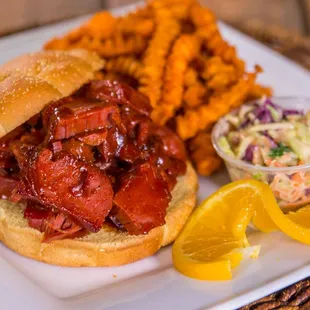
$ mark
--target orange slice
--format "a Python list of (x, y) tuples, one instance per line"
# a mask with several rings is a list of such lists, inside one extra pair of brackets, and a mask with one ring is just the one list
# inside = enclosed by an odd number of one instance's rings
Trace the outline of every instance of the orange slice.
[[(252, 219), (252, 222), (257, 229), (263, 232), (270, 232), (275, 231), (280, 229), (278, 227), (270, 217), (267, 210), (264, 206), (260, 206), (257, 210), (254, 211), (254, 215)], [(296, 211), (292, 211), (284, 215), (286, 218), (298, 225), (298, 229), (302, 228), (310, 228), (310, 204)], [(294, 232), (289, 232), (290, 228), (285, 226), (281, 226), (283, 231), (289, 235), (290, 235)], [(286, 223), (290, 223), (288, 220)], [(278, 222), (279, 219), (275, 221)]]
[[(260, 222), (262, 225), (264, 218), (266, 221), (272, 221), (277, 228), (287, 235), (296, 240), (302, 243), (310, 245), (310, 224), (307, 225), (303, 218), (307, 214), (308, 218), (310, 218), (308, 208), (300, 210), (296, 212), (291, 212), (285, 215), (278, 205), (274, 196), (271, 190), (267, 184), (261, 183), (261, 193), (264, 202), (269, 202), (267, 203), (263, 203), (263, 207), (259, 207), (254, 210), (254, 215), (253, 219), (254, 225), (258, 228), (260, 228), (255, 221), (255, 216), (260, 219)], [(268, 226), (269, 230), (272, 226)], [(270, 222), (267, 224), (269, 225), (272, 223)]]
[(267, 233), (272, 232), (278, 230), (278, 227), (270, 217), (269, 214), (266, 209), (264, 204), (259, 204), (261, 205), (257, 205), (253, 215), (252, 222), (255, 227), (262, 232)]
[(310, 245), (310, 206), (303, 208), (296, 212), (284, 214), (278, 205), (269, 186), (263, 183), (253, 180), (245, 180), (232, 183), (221, 188), (202, 203), (194, 212), (183, 230), (175, 242), (172, 251), (174, 264), (177, 270), (190, 277), (203, 280), (227, 280), (232, 278), (232, 269), (240, 264), (241, 260), (245, 258), (257, 258), (259, 251), (259, 246), (250, 247), (245, 234), (247, 225), (252, 221), (256, 227), (262, 231), (266, 232), (278, 229), (294, 239)]
[(249, 245), (245, 234), (246, 228), (250, 221), (254, 212), (261, 204), (269, 203), (269, 201), (263, 201), (261, 183), (256, 181), (243, 180), (232, 183), (223, 187), (202, 203), (195, 211), (180, 235), (174, 243), (172, 252), (174, 264), (177, 270), (186, 275), (193, 278), (205, 280), (227, 280), (232, 278), (232, 268), (236, 267), (245, 256), (250, 257), (257, 257), (259, 251), (259, 247), (245, 248)]
[(267, 188), (264, 187), (262, 194), (266, 196), (266, 198), (274, 200), (273, 203), (264, 205), (265, 208), (269, 216), (278, 228), (284, 233), (294, 239), (302, 243), (310, 245), (310, 226), (304, 218), (310, 218), (310, 213), (308, 208), (304, 209), (300, 209), (299, 211), (295, 212), (291, 212), (286, 215), (282, 211), (276, 203), (276, 201), (267, 185), (266, 186)]
[(297, 211), (293, 212), (289, 212), (286, 216), (287, 217), (294, 222), (306, 228), (310, 228), (310, 205), (309, 205), (302, 208)]

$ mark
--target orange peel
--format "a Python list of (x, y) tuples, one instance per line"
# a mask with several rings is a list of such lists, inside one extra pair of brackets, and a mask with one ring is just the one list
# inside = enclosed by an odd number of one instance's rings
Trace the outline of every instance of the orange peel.
[(254, 180), (243, 180), (231, 183), (221, 188), (202, 203), (194, 212), (183, 230), (173, 245), (173, 260), (175, 268), (184, 274), (190, 277), (203, 280), (228, 280), (232, 278), (232, 269), (240, 264), (245, 257), (257, 257), (259, 252), (259, 246), (250, 247), (246, 235), (246, 228), (252, 220), (256, 227), (265, 232), (279, 229), (288, 236), (300, 242), (310, 245), (310, 205), (296, 212), (284, 214), (278, 205), (272, 191), (268, 185)]

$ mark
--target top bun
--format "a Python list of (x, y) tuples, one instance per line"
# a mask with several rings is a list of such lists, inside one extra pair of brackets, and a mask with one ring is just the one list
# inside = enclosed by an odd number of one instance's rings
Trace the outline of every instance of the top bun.
[(12, 60), (0, 67), (0, 137), (5, 135), (41, 111), (45, 106), (54, 101), (70, 95), (95, 77), (95, 72), (103, 68), (104, 63), (96, 53), (80, 49), (79, 50), (61, 51), (46, 51), (23, 55)]

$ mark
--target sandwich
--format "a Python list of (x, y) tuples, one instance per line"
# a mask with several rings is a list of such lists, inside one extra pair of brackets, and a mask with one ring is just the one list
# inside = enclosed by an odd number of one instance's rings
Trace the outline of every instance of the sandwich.
[(50, 264), (75, 267), (86, 266), (113, 266), (127, 264), (154, 254), (162, 247), (174, 241), (195, 206), (197, 185), (197, 176), (187, 159), (185, 147), (177, 135), (169, 128), (156, 125), (150, 118), (151, 108), (148, 98), (122, 82), (102, 79), (101, 71), (105, 63), (94, 53), (82, 50), (65, 51), (47, 51), (23, 55), (0, 67), (0, 241), (14, 251), (24, 256)]

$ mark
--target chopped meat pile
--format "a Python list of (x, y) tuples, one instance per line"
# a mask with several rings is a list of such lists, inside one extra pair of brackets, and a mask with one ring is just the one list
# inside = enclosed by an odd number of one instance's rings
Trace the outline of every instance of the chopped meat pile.
[(101, 80), (92, 82), (84, 86), (73, 95), (52, 103), (45, 108), (42, 112), (0, 139), (0, 194), (3, 199), (9, 199), (14, 202), (20, 202), (25, 205), (24, 214), (30, 226), (44, 233), (44, 242), (65, 238), (71, 238), (91, 232), (98, 232), (106, 221), (120, 229), (136, 235), (146, 233), (152, 229), (165, 223), (166, 210), (171, 199), (171, 191), (174, 187), (178, 176), (184, 174), (186, 169), (186, 152), (183, 144), (176, 134), (166, 127), (159, 127), (150, 120), (151, 107), (146, 97), (124, 84), (114, 81)]

